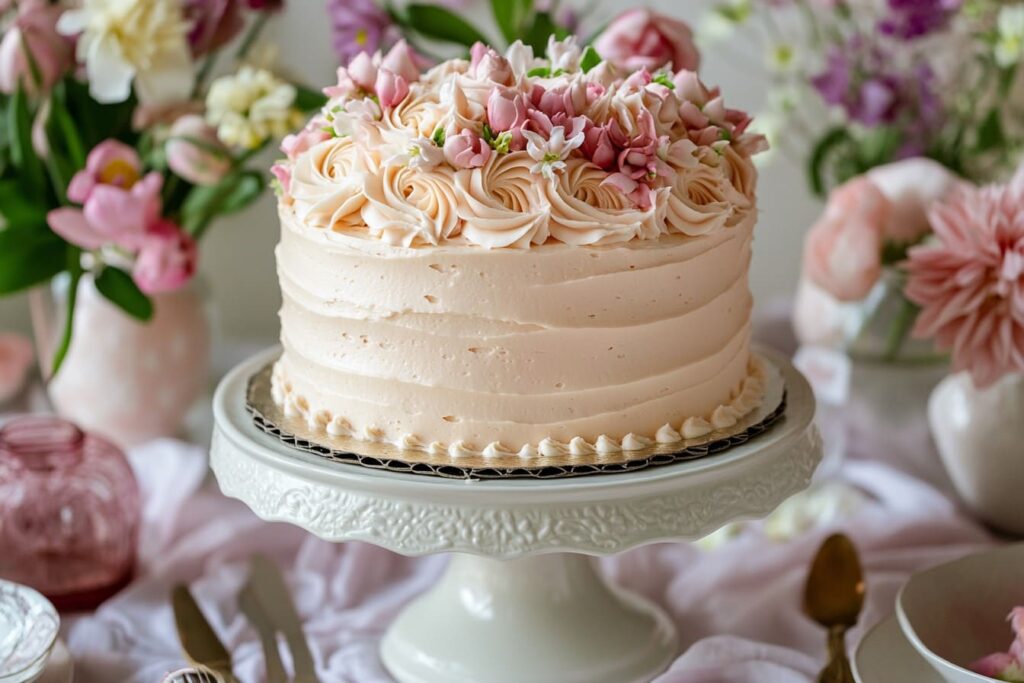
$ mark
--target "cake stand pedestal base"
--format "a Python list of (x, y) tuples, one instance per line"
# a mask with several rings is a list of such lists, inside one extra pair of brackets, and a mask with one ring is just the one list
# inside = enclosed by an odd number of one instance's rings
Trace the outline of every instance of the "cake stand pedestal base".
[(456, 553), (440, 582), (406, 609), (391, 626), (380, 650), (386, 667), (402, 683), (620, 683), (648, 681), (662, 671), (676, 655), (676, 632), (666, 614), (645, 600), (609, 585), (598, 573), (593, 557), (558, 552), (502, 561)]

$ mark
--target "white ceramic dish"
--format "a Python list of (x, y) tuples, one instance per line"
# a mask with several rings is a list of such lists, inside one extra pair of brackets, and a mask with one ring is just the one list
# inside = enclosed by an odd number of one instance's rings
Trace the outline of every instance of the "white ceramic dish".
[(896, 609), (901, 628), (908, 641), (947, 683), (991, 683), (992, 679), (972, 672), (966, 667), (978, 659), (993, 652), (1006, 651), (1014, 637), (1006, 618), (1012, 607), (1024, 604), (1024, 542), (969, 556), (913, 575), (898, 594)]
[(876, 625), (862, 638), (855, 651), (851, 662), (855, 679), (859, 683), (941, 683), (941, 679), (934, 670), (915, 650), (903, 634), (896, 616), (892, 616)]
[(0, 580), (0, 683), (29, 683), (40, 678), (57, 640), (60, 621), (57, 611), (47, 599), (35, 590), (16, 583)]

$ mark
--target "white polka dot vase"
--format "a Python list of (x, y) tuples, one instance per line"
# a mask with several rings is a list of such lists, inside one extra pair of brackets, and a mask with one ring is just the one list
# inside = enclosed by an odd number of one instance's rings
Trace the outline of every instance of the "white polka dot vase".
[[(190, 408), (206, 389), (209, 374), (210, 330), (202, 283), (194, 281), (182, 289), (153, 296), (154, 316), (145, 324), (133, 319), (103, 297), (87, 274), (79, 284), (72, 339), (68, 354), (56, 377), (48, 382), (48, 394), (56, 411), (88, 431), (102, 435), (124, 448), (160, 437), (177, 435)], [(39, 356), (45, 362), (50, 358), (63, 325), (68, 282), (56, 279), (51, 286), (34, 291), (30, 300)]]

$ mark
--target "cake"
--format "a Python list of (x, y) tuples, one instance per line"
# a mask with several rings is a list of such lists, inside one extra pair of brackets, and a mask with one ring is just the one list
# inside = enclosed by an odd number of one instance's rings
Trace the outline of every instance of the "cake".
[(338, 84), (324, 90), (330, 101), (302, 132), (284, 140), (286, 158), (273, 167), (279, 183), (281, 238), (276, 253), (283, 303), (280, 313), (283, 352), (272, 372), (272, 399), (291, 417), (301, 417), (316, 434), (393, 444), (409, 452), (537, 458), (561, 454), (586, 459), (727, 431), (762, 401), (764, 370), (751, 352), (749, 269), (756, 212), (753, 155), (765, 147), (763, 138), (748, 131), (749, 116), (724, 106), (721, 95), (688, 70), (622, 73), (571, 38), (550, 43), (544, 57), (518, 42), (503, 55), (478, 43), (468, 59), (448, 60), (421, 73), (415, 54), (402, 42), (385, 55), (361, 55), (338, 72)]

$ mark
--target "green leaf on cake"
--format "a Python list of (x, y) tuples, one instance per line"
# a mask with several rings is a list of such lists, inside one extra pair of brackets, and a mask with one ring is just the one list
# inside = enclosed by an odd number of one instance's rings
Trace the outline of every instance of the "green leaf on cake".
[(442, 41), (456, 43), (469, 47), (478, 41), (487, 44), (491, 42), (478, 30), (455, 13), (442, 7), (424, 4), (411, 4), (406, 9), (406, 16), (408, 24), (418, 32), (430, 38)]
[(603, 61), (597, 51), (591, 46), (587, 46), (584, 50), (581, 57), (580, 66), (583, 72), (587, 73)]
[(153, 314), (153, 303), (138, 287), (130, 275), (124, 271), (114, 267), (106, 266), (95, 279), (95, 286), (102, 295), (129, 315), (143, 322), (150, 320)]

